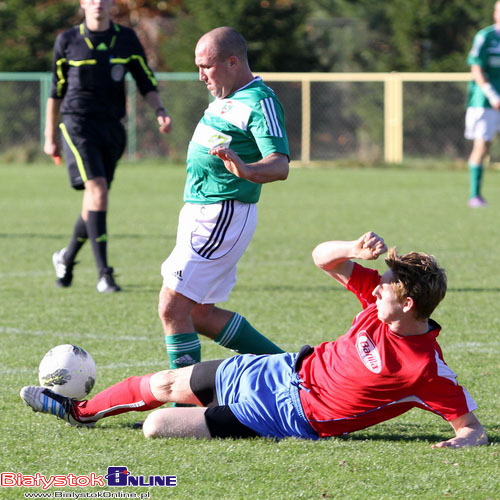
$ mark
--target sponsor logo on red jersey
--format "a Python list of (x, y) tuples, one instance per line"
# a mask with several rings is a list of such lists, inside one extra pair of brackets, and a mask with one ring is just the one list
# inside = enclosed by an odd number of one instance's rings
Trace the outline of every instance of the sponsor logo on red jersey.
[(381, 372), (382, 368), (382, 364), (380, 355), (378, 350), (372, 339), (371, 339), (366, 331), (362, 330), (357, 334), (356, 343), (356, 347), (361, 360), (366, 367), (372, 372), (377, 374)]

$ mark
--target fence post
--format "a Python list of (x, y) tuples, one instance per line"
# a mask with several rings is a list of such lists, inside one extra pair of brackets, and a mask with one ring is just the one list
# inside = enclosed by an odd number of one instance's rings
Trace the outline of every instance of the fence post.
[(45, 127), (46, 115), (47, 101), (50, 95), (50, 89), (52, 73), (40, 73), (40, 137), (40, 141), (41, 147), (43, 150), (45, 140), (44, 133)]
[(384, 82), (384, 121), (385, 125), (384, 140), (384, 158), (387, 163), (402, 163), (403, 159), (403, 106), (402, 79), (400, 74), (396, 73), (389, 73)]
[(302, 115), (301, 140), (301, 161), (304, 165), (310, 163), (311, 130), (311, 90), (310, 92), (311, 82), (307, 79), (303, 79), (301, 85)]

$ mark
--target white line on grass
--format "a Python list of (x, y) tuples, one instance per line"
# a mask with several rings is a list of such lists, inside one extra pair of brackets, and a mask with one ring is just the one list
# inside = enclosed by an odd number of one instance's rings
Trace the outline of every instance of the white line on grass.
[(455, 351), (462, 351), (466, 350), (478, 353), (496, 353), (500, 345), (500, 341), (484, 342), (479, 342), (475, 341), (473, 342), (463, 342), (448, 344), (443, 347), (443, 351), (446, 358), (446, 352)]
[(59, 337), (66, 338), (81, 337), (97, 339), (123, 340), (130, 341), (148, 341), (152, 340), (152, 336), (134, 335), (112, 335), (96, 333), (80, 332), (63, 332), (48, 330), (27, 330), (16, 328), (0, 327), (0, 333), (24, 335), (33, 335), (38, 336), (55, 335)]
[(24, 330), (13, 328), (0, 328), (0, 333), (7, 333), (25, 335), (34, 335), (38, 336), (55, 335), (65, 338), (82, 337), (94, 339), (108, 339), (132, 341), (144, 341), (151, 340), (151, 337), (139, 336), (120, 336), (90, 333), (75, 332), (71, 332), (43, 331), (44, 330), (32, 331)]
[[(83, 332), (64, 332), (48, 330), (29, 330), (18, 328), (0, 326), (0, 333), (20, 335), (46, 336), (53, 335), (62, 338), (77, 338), (111, 340), (140, 341), (149, 341), (154, 340), (153, 336), (135, 335), (113, 335), (97, 333)], [(199, 340), (202, 345), (212, 345), (213, 341), (206, 337), (200, 335)], [(292, 346), (286, 344), (280, 346), (286, 350), (287, 348), (299, 350), (296, 345)], [(157, 338), (161, 340), (162, 338), (162, 334), (158, 333)]]
[[(148, 361), (132, 363), (111, 363), (107, 364), (99, 365), (99, 370), (113, 370), (119, 368), (129, 368), (157, 366), (167, 368), (166, 366), (169, 360), (164, 360), (162, 361)], [(0, 370), (0, 375), (17, 375), (27, 373), (37, 373), (39, 368), (31, 368), (25, 367), (23, 368), (13, 368)]]

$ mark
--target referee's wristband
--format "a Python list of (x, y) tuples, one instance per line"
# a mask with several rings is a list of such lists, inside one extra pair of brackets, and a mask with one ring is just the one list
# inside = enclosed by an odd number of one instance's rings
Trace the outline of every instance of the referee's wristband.
[(500, 96), (489, 82), (488, 82), (481, 86), (481, 89), (485, 95), (488, 99), (491, 105), (494, 106), (500, 103)]
[(159, 112), (163, 112), (164, 114), (168, 114), (166, 108), (162, 107), (158, 107), (155, 111), (155, 113), (157, 116)]

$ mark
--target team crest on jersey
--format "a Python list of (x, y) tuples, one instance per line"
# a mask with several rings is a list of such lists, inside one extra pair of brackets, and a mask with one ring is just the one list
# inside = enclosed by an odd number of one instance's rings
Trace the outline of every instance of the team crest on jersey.
[(372, 372), (377, 374), (381, 372), (382, 368), (382, 363), (380, 355), (378, 350), (375, 344), (366, 331), (362, 330), (357, 334), (356, 343), (356, 347), (361, 360), (366, 367)]
[(232, 101), (231, 100), (227, 100), (224, 105), (221, 109), (220, 112), (221, 114), (225, 114), (226, 112), (230, 111), (233, 105)]
[(118, 82), (122, 81), (125, 73), (125, 69), (123, 65), (119, 64), (117, 64), (112, 66), (111, 71), (111, 77), (113, 81)]
[(248, 122), (252, 111), (251, 107), (237, 100), (225, 99), (217, 99), (208, 106), (207, 112), (220, 117), (224, 120), (228, 122), (242, 130), (247, 130)]

